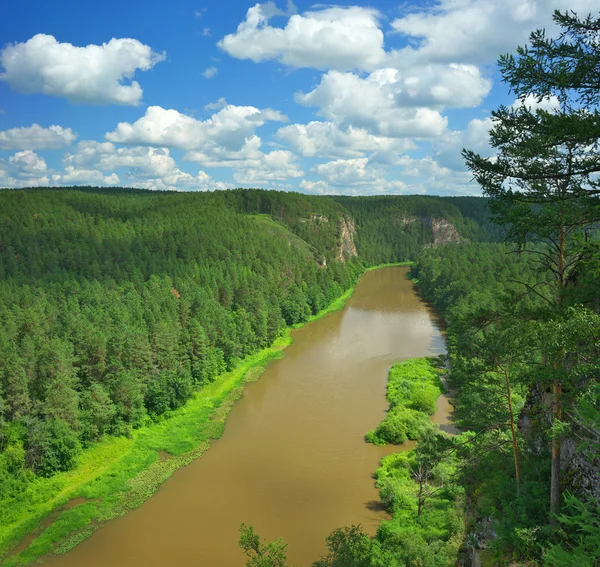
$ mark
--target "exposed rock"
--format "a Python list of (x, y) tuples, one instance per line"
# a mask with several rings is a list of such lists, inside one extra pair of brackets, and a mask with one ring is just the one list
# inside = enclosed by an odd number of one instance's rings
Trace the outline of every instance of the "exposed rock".
[(420, 223), (426, 226), (431, 230), (432, 236), (432, 241), (430, 246), (437, 246), (448, 243), (455, 242), (460, 242), (464, 241), (452, 223), (443, 218), (433, 217), (423, 217), (409, 216), (407, 217), (401, 217), (397, 219), (397, 223), (403, 228), (414, 223)]
[(443, 218), (434, 218), (426, 217), (425, 220), (426, 224), (432, 229), (433, 241), (432, 245), (435, 246), (452, 242), (461, 242), (462, 238), (452, 223)]
[(312, 214), (311, 214), (309, 218), (305, 219), (299, 219), (299, 221), (303, 223), (306, 222), (310, 222), (314, 223), (321, 222), (329, 222), (329, 219), (325, 216), (320, 214), (314, 213)]
[(340, 242), (337, 256), (337, 260), (344, 262), (346, 261), (346, 257), (354, 257), (358, 255), (354, 242), (354, 238), (356, 234), (356, 230), (353, 219), (345, 217), (340, 218)]

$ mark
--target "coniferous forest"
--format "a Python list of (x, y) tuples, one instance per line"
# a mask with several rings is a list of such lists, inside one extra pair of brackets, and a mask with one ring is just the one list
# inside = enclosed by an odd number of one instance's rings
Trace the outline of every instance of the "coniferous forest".
[[(282, 338), (288, 328), (308, 321), (353, 287), (366, 267), (411, 260), (411, 278), (446, 321), (448, 355), (439, 359), (421, 359), (391, 368), (387, 396), (391, 407), (384, 421), (365, 438), (379, 444), (417, 440), (416, 449), (384, 458), (375, 475), (382, 499), (391, 516), (371, 539), (359, 526), (340, 528), (327, 538), (328, 554), (315, 562), (317, 567), (444, 567), (458, 564), (575, 566), (594, 567), (600, 564), (600, 252), (597, 228), (600, 221), (599, 20), (555, 13), (555, 21), (565, 32), (557, 41), (535, 31), (528, 47), (500, 59), (501, 76), (518, 97), (556, 97), (558, 108), (499, 107), (490, 133), (494, 159), (464, 149), (464, 157), (485, 198), (412, 196), (332, 197), (250, 189), (195, 194), (94, 187), (0, 190), (0, 559), (45, 517), (44, 501), (64, 488), (65, 473), (96, 465), (108, 440), (140, 439), (152, 423), (168, 425), (174, 412), (214, 386), (216, 377), (234, 371)], [(252, 527), (242, 526), (240, 542), (251, 567), (285, 566), (285, 543), (263, 543)], [(457, 436), (449, 437), (429, 423), (443, 376), (452, 392)], [(218, 435), (213, 425), (194, 440), (177, 439), (170, 453), (177, 456)], [(117, 479), (95, 487), (94, 497), (108, 499), (126, 484)], [(149, 495), (130, 487), (131, 504), (103, 514), (113, 518), (136, 506)], [(150, 464), (149, 452), (123, 463), (130, 477)], [(63, 535), (81, 529), (64, 549), (83, 539), (88, 517)], [(45, 542), (25, 562), (50, 551)]]

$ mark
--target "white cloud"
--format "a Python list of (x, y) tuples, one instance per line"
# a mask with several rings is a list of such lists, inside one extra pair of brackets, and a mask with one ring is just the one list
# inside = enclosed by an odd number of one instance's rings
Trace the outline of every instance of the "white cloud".
[(329, 185), (324, 181), (316, 181), (302, 180), (300, 183), (300, 188), (310, 193), (328, 194), (332, 191)]
[(233, 176), (235, 181), (245, 186), (252, 186), (269, 185), (275, 182), (284, 181), (288, 179), (298, 178), (303, 176), (304, 172), (299, 169), (296, 156), (291, 152), (284, 150), (274, 150), (268, 153), (263, 154), (259, 160), (250, 160), (244, 164), (240, 163), (235, 166)]
[(370, 167), (368, 158), (357, 158), (353, 159), (340, 159), (315, 166), (315, 172), (323, 177), (328, 185), (339, 186), (351, 186), (364, 185), (385, 184), (384, 175), (380, 168), (376, 168)]
[(34, 152), (29, 150), (26, 150), (18, 152), (9, 158), (9, 165), (11, 165), (24, 174), (39, 175), (46, 172), (47, 166), (45, 160)]
[(230, 150), (238, 150), (243, 147), (247, 139), (253, 137), (255, 129), (263, 125), (268, 121), (284, 121), (288, 118), (277, 111), (270, 109), (260, 110), (251, 106), (236, 106), (227, 104), (210, 118), (202, 121), (180, 113), (175, 110), (169, 110), (156, 106), (149, 107), (144, 116), (133, 123), (121, 122), (114, 131), (106, 134), (107, 141), (128, 144), (141, 144), (155, 146), (164, 146), (189, 150), (202, 149), (208, 146), (222, 146)]
[(0, 132), (0, 149), (4, 150), (15, 149), (25, 149), (29, 150), (40, 149), (56, 149), (71, 145), (78, 135), (69, 128), (62, 128), (61, 126), (53, 125), (48, 128), (44, 128), (37, 124), (27, 127), (14, 128)]
[(364, 129), (349, 126), (344, 129), (331, 122), (313, 121), (305, 125), (301, 124), (294, 124), (280, 128), (275, 135), (276, 138), (287, 143), (304, 157), (364, 157), (365, 152), (377, 152), (381, 154), (396, 154), (408, 149), (414, 149), (415, 145), (409, 140), (372, 135)]
[[(77, 182), (85, 183), (82, 171), (88, 171), (96, 180), (100, 174), (93, 172), (112, 172), (108, 175), (103, 175), (103, 184), (111, 184), (125, 178), (125, 184), (143, 188), (156, 189), (212, 190), (226, 188), (225, 184), (212, 180), (208, 174), (201, 170), (195, 175), (182, 171), (177, 165), (168, 148), (157, 148), (144, 146), (117, 148), (110, 142), (88, 141), (78, 142), (75, 153), (67, 154), (63, 160), (66, 176), (72, 175), (81, 177)], [(123, 170), (122, 175), (116, 175), (115, 170)], [(64, 175), (61, 179), (65, 184)]]
[(56, 174), (52, 176), (53, 182), (63, 185), (78, 185), (82, 184), (95, 186), (96, 185), (117, 185), (120, 181), (118, 175), (114, 173), (106, 176), (99, 170), (81, 169), (77, 169), (73, 166), (67, 165), (64, 169), (64, 173), (60, 174)]
[(9, 157), (8, 162), (0, 159), (0, 179), (3, 186), (10, 187), (31, 187), (47, 185), (49, 182), (47, 165), (44, 159), (31, 150), (25, 150), (16, 153)]
[(263, 159), (264, 153), (261, 151), (262, 141), (259, 136), (253, 135), (245, 140), (243, 145), (238, 150), (232, 150), (225, 147), (209, 143), (202, 151), (189, 151), (184, 156), (184, 161), (189, 161), (198, 163), (204, 167), (249, 167), (251, 162), (259, 163)]
[(417, 44), (397, 51), (391, 57), (395, 59), (418, 58), (422, 61), (486, 63), (495, 61), (501, 53), (513, 52), (517, 46), (527, 42), (531, 30), (542, 27), (552, 27), (551, 17), (554, 9), (571, 9), (581, 14), (598, 11), (597, 0), (440, 0), (427, 9), (416, 11), (393, 21), (391, 25), (394, 30), (406, 36), (417, 40)]
[(0, 63), (3, 70), (0, 74), (0, 80), (6, 81), (14, 90), (27, 94), (38, 93), (63, 97), (74, 103), (136, 105), (140, 103), (143, 90), (137, 81), (131, 80), (136, 70), (146, 71), (165, 58), (165, 55), (154, 52), (151, 48), (135, 39), (113, 39), (101, 45), (89, 45), (85, 47), (78, 47), (68, 43), (60, 43), (51, 35), (37, 34), (26, 42), (7, 45), (0, 53)]
[(218, 70), (217, 67), (212, 66), (207, 68), (206, 68), (202, 74), (205, 78), (210, 79), (214, 78), (218, 74)]
[(355, 159), (340, 159), (318, 165), (313, 169), (313, 173), (323, 178), (315, 181), (305, 179), (300, 183), (300, 187), (307, 192), (325, 194), (349, 194), (353, 195), (366, 194), (392, 194), (407, 193), (414, 194), (423, 192), (422, 188), (409, 185), (400, 180), (390, 180), (386, 178), (386, 169), (366, 158), (359, 158)]
[(412, 193), (418, 192), (439, 195), (481, 195), (480, 186), (472, 180), (472, 173), (463, 170), (457, 171), (439, 164), (436, 160), (430, 156), (417, 159), (406, 156), (402, 156), (396, 164), (400, 171), (400, 175), (414, 178), (414, 182), (407, 185)]
[(327, 7), (290, 16), (284, 28), (269, 26), (269, 21), (273, 16), (284, 15), (271, 1), (264, 4), (257, 4), (249, 9), (243, 22), (239, 24), (236, 33), (226, 35), (218, 44), (221, 49), (233, 57), (240, 59), (249, 59), (255, 62), (275, 59), (291, 67), (311, 67), (319, 69), (372, 69), (381, 64), (385, 56), (383, 47), (384, 37), (378, 25), (379, 13), (374, 9), (356, 6), (346, 7)]
[(534, 112), (539, 109), (548, 112), (552, 112), (557, 111), (560, 107), (559, 99), (555, 96), (545, 97), (539, 100), (533, 95), (528, 95), (521, 99), (516, 99), (511, 106), (514, 110), (521, 107), (527, 108), (529, 112)]
[(458, 171), (465, 171), (465, 164), (461, 154), (463, 148), (469, 149), (486, 156), (492, 155), (492, 149), (489, 143), (489, 132), (493, 124), (491, 117), (487, 117), (483, 119), (474, 119), (470, 120), (465, 130), (449, 132), (432, 143), (434, 155), (435, 159), (443, 166)]
[(322, 76), (320, 84), (308, 93), (297, 93), (296, 101), (307, 106), (318, 106), (320, 114), (333, 121), (344, 126), (352, 126), (363, 129), (375, 135), (393, 137), (422, 137), (439, 136), (446, 130), (447, 120), (436, 110), (424, 107), (408, 107), (399, 105), (396, 98), (396, 70), (384, 69), (373, 73), (364, 79), (352, 73), (341, 73), (337, 71), (330, 71)]

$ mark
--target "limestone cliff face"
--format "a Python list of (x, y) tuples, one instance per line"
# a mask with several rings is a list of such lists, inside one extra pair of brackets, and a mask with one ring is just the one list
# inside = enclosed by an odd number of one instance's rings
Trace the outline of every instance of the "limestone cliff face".
[(433, 217), (422, 217), (411, 216), (407, 217), (402, 217), (398, 219), (398, 223), (402, 228), (414, 223), (420, 223), (426, 226), (431, 230), (432, 236), (432, 241), (430, 246), (437, 246), (448, 243), (455, 242), (461, 242), (464, 240), (460, 235), (452, 223), (443, 218)]
[(356, 228), (353, 219), (348, 217), (343, 217), (340, 219), (339, 230), (339, 247), (336, 259), (339, 261), (345, 262), (347, 258), (354, 257), (358, 255), (354, 242), (354, 238), (356, 234)]
[(433, 237), (433, 246), (436, 246), (452, 242), (461, 242), (462, 238), (452, 223), (443, 218), (431, 218), (427, 217), (425, 221), (427, 225), (431, 228)]

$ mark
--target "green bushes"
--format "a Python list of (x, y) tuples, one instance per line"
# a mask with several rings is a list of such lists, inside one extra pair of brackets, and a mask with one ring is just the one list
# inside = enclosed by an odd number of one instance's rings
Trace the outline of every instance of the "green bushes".
[(75, 460), (81, 449), (81, 445), (76, 435), (71, 429), (67, 423), (59, 419), (54, 419), (49, 421), (35, 421), (29, 429), (26, 458), (27, 465), (40, 476), (50, 476), (58, 472), (70, 470), (75, 464)]
[(413, 440), (419, 438), (423, 432), (431, 427), (431, 422), (426, 414), (416, 410), (400, 406), (398, 406), (389, 412), (385, 419), (381, 422), (375, 431), (370, 431), (366, 437), (367, 441), (372, 442), (378, 445), (384, 445), (388, 443), (401, 444), (409, 439)]
[(409, 360), (395, 365), (390, 369), (387, 390), (387, 398), (390, 403), (390, 409), (387, 416), (379, 425), (375, 431), (369, 431), (365, 437), (367, 441), (379, 445), (384, 445), (388, 443), (400, 444), (409, 439), (413, 440), (422, 437), (425, 432), (432, 427), (428, 416), (435, 412), (437, 399), (441, 393), (440, 371), (435, 367), (431, 359), (422, 358)]

